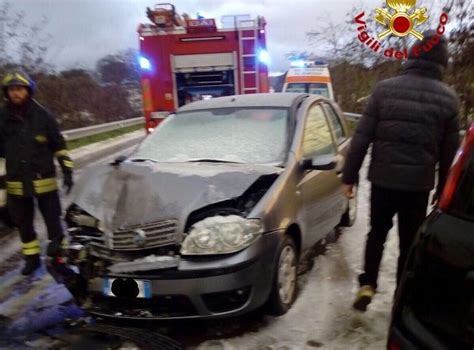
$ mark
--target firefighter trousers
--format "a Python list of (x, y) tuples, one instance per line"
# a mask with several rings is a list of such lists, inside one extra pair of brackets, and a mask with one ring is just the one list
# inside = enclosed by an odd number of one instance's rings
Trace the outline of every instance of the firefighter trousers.
[(48, 255), (54, 256), (61, 243), (63, 236), (63, 230), (61, 222), (61, 206), (58, 191), (54, 191), (43, 195), (35, 197), (28, 197), (8, 196), (8, 208), (13, 221), (19, 229), (21, 238), (23, 245), (23, 253), (25, 256), (32, 255), (36, 255), (40, 253), (40, 247), (36, 232), (34, 228), (35, 204), (35, 200), (44, 219), (47, 228), (49, 241), (51, 239), (50, 247), (48, 247)]

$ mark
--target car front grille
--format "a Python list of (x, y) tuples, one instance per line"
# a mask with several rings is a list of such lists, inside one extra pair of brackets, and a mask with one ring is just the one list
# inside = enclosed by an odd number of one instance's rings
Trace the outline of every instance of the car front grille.
[(176, 239), (177, 220), (165, 220), (157, 222), (141, 225), (130, 226), (126, 228), (115, 231), (111, 240), (112, 246), (111, 248), (115, 250), (138, 250), (154, 248), (174, 244)]

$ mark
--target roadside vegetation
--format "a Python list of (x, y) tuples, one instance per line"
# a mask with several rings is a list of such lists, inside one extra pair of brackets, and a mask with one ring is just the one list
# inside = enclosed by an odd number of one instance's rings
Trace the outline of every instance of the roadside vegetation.
[[(305, 59), (323, 59), (329, 64), (333, 85), (337, 99), (343, 111), (358, 113), (363, 113), (365, 102), (378, 81), (392, 77), (398, 74), (402, 66), (401, 62), (395, 59), (387, 59), (381, 55), (377, 55), (357, 39), (357, 27), (354, 18), (364, 10), (368, 30), (373, 34), (377, 33), (378, 29), (372, 17), (373, 8), (365, 8), (359, 5), (346, 14), (346, 21), (342, 23), (333, 21), (326, 17), (316, 21), (322, 25), (307, 33), (308, 39), (315, 49), (311, 52), (306, 51), (300, 52), (296, 51), (288, 54), (288, 58), (295, 57)], [(426, 6), (430, 11), (430, 19), (427, 27), (436, 29), (439, 23), (439, 16), (443, 11), (449, 14), (449, 29), (445, 35), (449, 39), (450, 63), (445, 75), (445, 80), (458, 94), (461, 103), (460, 124), (465, 129), (474, 119), (474, 52), (474, 0), (447, 0), (437, 3), (426, 0), (417, 2), (417, 7)], [(388, 39), (386, 46), (395, 48), (399, 50), (409, 47), (414, 43), (410, 37), (403, 39), (395, 37)], [(281, 91), (285, 76), (273, 78), (273, 85), (276, 91)]]
[[(38, 87), (35, 98), (55, 115), (63, 130), (76, 128), (141, 116), (141, 101), (138, 65), (135, 50), (129, 50), (105, 56), (97, 62), (95, 69), (87, 69), (80, 67), (59, 71), (49, 63), (53, 61), (55, 53), (51, 51), (50, 43), (54, 40), (53, 36), (46, 32), (48, 21), (46, 17), (41, 18), (35, 22), (29, 22), (25, 14), (15, 12), (8, 1), (0, 2), (0, 78), (9, 70), (20, 67), (24, 68), (36, 80)], [(0, 106), (4, 98), (0, 98)]]

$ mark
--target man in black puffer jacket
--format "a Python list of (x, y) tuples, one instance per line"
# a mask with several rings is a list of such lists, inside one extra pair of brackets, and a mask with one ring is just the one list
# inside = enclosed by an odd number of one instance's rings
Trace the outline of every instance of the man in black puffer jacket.
[[(361, 311), (365, 311), (376, 291), (379, 268), (387, 235), (393, 224), (393, 215), (398, 214), (400, 249), (397, 274), (397, 285), (400, 279), (407, 255), (414, 238), (426, 215), (429, 193), (434, 188), (436, 167), (439, 163), (437, 194), (441, 193), (452, 161), (459, 145), (459, 127), (458, 120), (459, 104), (455, 92), (442, 82), (443, 72), (448, 63), (448, 52), (446, 40), (441, 37), (439, 43), (429, 51), (412, 50), (401, 76), (379, 82), (370, 99), (353, 138), (351, 147), (343, 173), (344, 190), (347, 197), (353, 197), (353, 187), (357, 184), (359, 170), (370, 145), (372, 144), (372, 156), (368, 178), (372, 182), (371, 205), (371, 230), (368, 235), (365, 252), (364, 273), (359, 276), (360, 288), (353, 307)], [(437, 33), (433, 31), (427, 31), (421, 45), (428, 44)]]

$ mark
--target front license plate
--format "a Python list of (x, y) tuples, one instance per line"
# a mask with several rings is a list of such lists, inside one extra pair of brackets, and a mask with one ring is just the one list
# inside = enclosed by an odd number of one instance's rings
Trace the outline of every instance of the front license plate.
[[(103, 279), (103, 293), (105, 296), (116, 297), (133, 297), (147, 299), (152, 297), (151, 281), (147, 280), (138, 280), (127, 278), (128, 279), (120, 278), (109, 278), (107, 277)], [(136, 290), (138, 287), (138, 295), (136, 295)]]

